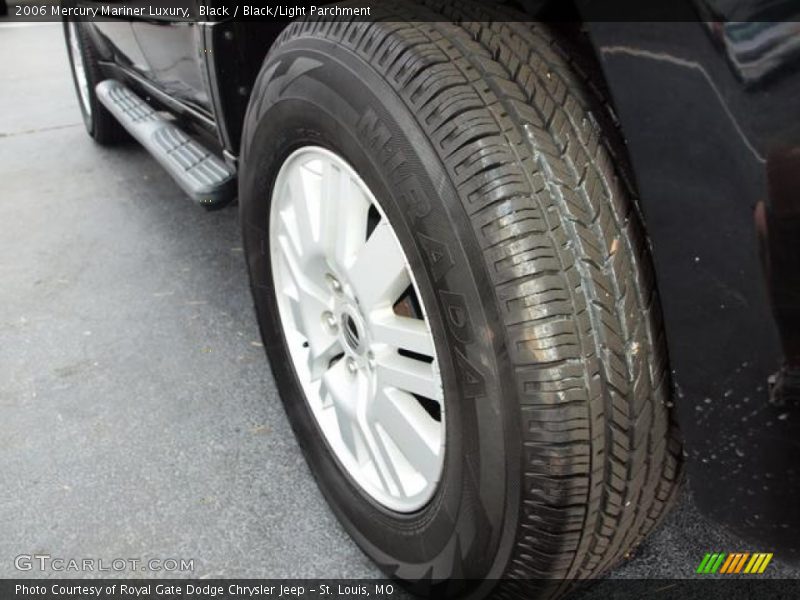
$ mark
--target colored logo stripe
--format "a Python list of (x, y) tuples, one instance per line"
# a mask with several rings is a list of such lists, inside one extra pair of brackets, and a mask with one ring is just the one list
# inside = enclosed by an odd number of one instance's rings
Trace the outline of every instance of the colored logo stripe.
[(750, 556), (749, 553), (734, 553), (731, 554), (721, 570), (720, 573), (732, 574), (733, 573), (739, 573), (748, 557)]
[(737, 559), (737, 554), (729, 554), (728, 557), (723, 564), (720, 570), (720, 573), (728, 573), (731, 565), (735, 563)]
[(762, 573), (765, 571), (766, 567), (773, 557), (773, 553), (757, 553), (759, 554), (754, 554), (744, 571), (744, 573)]
[(695, 573), (702, 574), (714, 574), (718, 572), (721, 574), (759, 574), (764, 572), (767, 566), (773, 557), (773, 553), (756, 553), (752, 554), (748, 553), (706, 553), (703, 559), (697, 568)]
[(711, 554), (707, 553), (696, 571), (697, 573), (710, 574), (716, 573), (719, 568), (722, 564), (726, 556), (726, 553), (717, 553)]
[(706, 553), (703, 559), (698, 567), (696, 571), (696, 573), (702, 573), (706, 572), (704, 570), (706, 566), (710, 559), (711, 554), (707, 553)]
[(746, 554), (742, 554), (740, 559), (735, 567), (735, 571), (734, 569), (733, 572), (738, 574), (741, 570), (745, 563), (745, 562), (749, 556), (749, 553), (744, 553)]

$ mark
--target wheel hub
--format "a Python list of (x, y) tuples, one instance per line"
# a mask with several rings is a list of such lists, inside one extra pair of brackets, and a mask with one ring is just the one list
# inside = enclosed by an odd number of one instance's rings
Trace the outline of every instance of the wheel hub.
[(333, 293), (331, 298), (335, 310), (323, 312), (323, 320), (327, 325), (328, 331), (333, 335), (337, 336), (338, 341), (346, 356), (359, 368), (365, 368), (370, 366), (369, 357), (373, 356), (371, 345), (368, 322), (359, 307), (359, 302), (352, 292), (353, 286), (348, 284), (342, 284), (340, 279), (328, 273), (326, 279)]
[(356, 317), (351, 313), (345, 310), (341, 317), (341, 326), (343, 346), (352, 354), (360, 355), (364, 353), (364, 335), (361, 327), (357, 324)]

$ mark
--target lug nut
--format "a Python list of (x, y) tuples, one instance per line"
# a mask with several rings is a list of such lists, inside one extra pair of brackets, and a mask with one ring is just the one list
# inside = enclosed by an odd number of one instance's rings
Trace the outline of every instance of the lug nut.
[(353, 358), (348, 357), (346, 363), (346, 364), (348, 371), (351, 375), (355, 375), (358, 371), (358, 366)]
[(338, 279), (331, 274), (327, 274), (326, 279), (331, 289), (337, 294), (342, 294), (342, 286)]
[(335, 333), (338, 329), (338, 323), (336, 318), (333, 313), (329, 311), (325, 311), (322, 315), (322, 320), (324, 324), (328, 329), (330, 333)]

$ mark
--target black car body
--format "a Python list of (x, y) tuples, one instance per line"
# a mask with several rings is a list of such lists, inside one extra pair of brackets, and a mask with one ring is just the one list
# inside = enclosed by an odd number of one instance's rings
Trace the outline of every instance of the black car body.
[[(643, 218), (649, 236), (665, 321), (677, 413), (684, 439), (690, 485), (701, 511), (750, 540), (754, 551), (774, 551), (780, 559), (800, 558), (800, 172), (800, 52), (800, 24), (791, 20), (791, 1), (763, 2), (764, 6), (702, 1), (674, 4), (675, 14), (692, 15), (685, 20), (660, 19), (645, 23), (613, 21), (578, 4), (568, 14), (583, 21), (577, 24), (552, 23), (569, 35), (589, 40), (593, 59), (600, 63), (633, 167)], [(89, 28), (106, 76), (119, 79), (155, 105), (167, 109), (231, 165), (236, 165), (250, 93), (269, 47), (285, 25), (285, 20), (244, 21), (203, 15), (199, 20), (160, 18), (96, 20)], [(222, 8), (223, 3), (198, 0), (189, 7), (198, 16), (201, 7)], [(546, 15), (523, 1), (533, 21)]]

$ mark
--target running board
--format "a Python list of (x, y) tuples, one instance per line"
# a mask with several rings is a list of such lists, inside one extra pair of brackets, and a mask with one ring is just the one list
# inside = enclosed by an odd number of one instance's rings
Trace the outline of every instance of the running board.
[(172, 176), (184, 191), (198, 203), (209, 208), (225, 204), (234, 198), (236, 193), (236, 174), (227, 164), (185, 133), (171, 121), (162, 116), (143, 100), (118, 80), (109, 79), (98, 83), (95, 89), (98, 99), (132, 136), (148, 150), (152, 155)]

